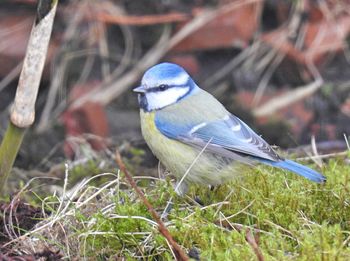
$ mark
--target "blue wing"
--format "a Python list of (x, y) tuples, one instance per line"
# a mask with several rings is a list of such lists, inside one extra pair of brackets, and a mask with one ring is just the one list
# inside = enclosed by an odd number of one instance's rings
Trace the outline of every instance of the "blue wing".
[(155, 119), (156, 126), (161, 133), (169, 138), (178, 140), (187, 144), (201, 148), (207, 145), (207, 150), (222, 156), (242, 161), (249, 164), (254, 160), (268, 165), (285, 169), (307, 178), (315, 182), (322, 183), (327, 179), (319, 173), (307, 167), (292, 161), (283, 159), (276, 154), (266, 141), (259, 136), (248, 126), (238, 118), (231, 114), (226, 115), (223, 119), (209, 122), (196, 122), (190, 125), (189, 121), (183, 121), (180, 123), (168, 120), (166, 114), (157, 113)]
[(223, 119), (210, 122), (203, 122), (192, 124), (187, 123), (183, 124), (183, 122), (179, 123), (167, 120), (166, 115), (160, 113), (156, 114), (155, 123), (159, 131), (164, 135), (172, 139), (176, 139), (189, 144), (204, 147), (207, 143), (211, 143), (208, 149), (215, 150), (214, 152), (217, 153), (219, 148), (223, 149), (222, 152), (226, 152), (224, 156), (227, 156), (227, 152), (239, 153), (273, 161), (277, 161), (281, 159), (263, 139), (259, 136), (242, 121), (238, 118), (231, 114), (229, 114), (225, 117)]

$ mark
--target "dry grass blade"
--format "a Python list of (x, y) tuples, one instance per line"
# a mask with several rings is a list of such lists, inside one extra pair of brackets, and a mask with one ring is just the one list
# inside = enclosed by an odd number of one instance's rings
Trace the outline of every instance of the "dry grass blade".
[(161, 220), (159, 216), (145, 196), (143, 192), (141, 190), (137, 185), (132, 177), (128, 172), (121, 158), (121, 156), (118, 151), (117, 151), (115, 155), (115, 158), (118, 165), (120, 169), (124, 174), (126, 178), (148, 209), (148, 210), (152, 216), (156, 221), (157, 222), (160, 233), (164, 236), (170, 245), (176, 256), (178, 260), (189, 260), (189, 259), (182, 249), (172, 237), (169, 231)]
[(344, 137), (348, 150), (350, 151), (350, 146), (347, 135), (344, 133), (344, 135), (343, 133)]
[(317, 150), (316, 140), (314, 135), (312, 135), (311, 138), (311, 146), (313, 154), (316, 157), (312, 159), (314, 160), (314, 161), (318, 166), (318, 167), (322, 168), (323, 164), (322, 160), (323, 159), (319, 158), (318, 148)]

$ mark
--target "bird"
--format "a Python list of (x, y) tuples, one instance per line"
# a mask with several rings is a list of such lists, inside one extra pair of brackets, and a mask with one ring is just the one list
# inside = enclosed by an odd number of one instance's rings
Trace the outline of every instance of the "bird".
[(140, 86), (133, 89), (138, 95), (138, 101), (140, 109), (141, 132), (147, 144), (153, 153), (178, 181), (176, 192), (180, 195), (186, 194), (190, 185), (194, 183), (211, 186), (216, 186), (222, 184), (239, 175), (243, 165), (250, 165), (263, 164), (290, 171), (317, 183), (324, 183), (327, 179), (322, 174), (308, 167), (278, 155), (266, 141), (252, 130), (246, 123), (231, 113), (212, 95), (199, 87), (187, 72), (179, 65), (167, 62), (163, 62), (153, 66), (144, 73)]

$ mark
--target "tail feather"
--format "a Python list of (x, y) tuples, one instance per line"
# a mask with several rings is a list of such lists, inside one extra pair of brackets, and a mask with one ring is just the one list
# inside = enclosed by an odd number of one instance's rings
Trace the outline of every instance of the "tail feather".
[(276, 167), (282, 168), (283, 169), (288, 170), (306, 178), (310, 180), (318, 183), (322, 183), (326, 182), (326, 177), (324, 176), (320, 173), (310, 168), (290, 160), (285, 160), (276, 162), (263, 160), (263, 163)]

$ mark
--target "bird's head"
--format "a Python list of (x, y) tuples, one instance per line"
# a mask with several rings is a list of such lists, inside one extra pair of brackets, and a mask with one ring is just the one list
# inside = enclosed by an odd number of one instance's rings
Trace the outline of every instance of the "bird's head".
[(175, 103), (185, 98), (198, 88), (192, 79), (184, 69), (176, 64), (168, 63), (161, 63), (152, 67), (146, 71), (142, 79), (141, 86), (137, 87), (133, 91), (138, 93), (139, 106), (144, 110), (149, 111), (158, 110)]

